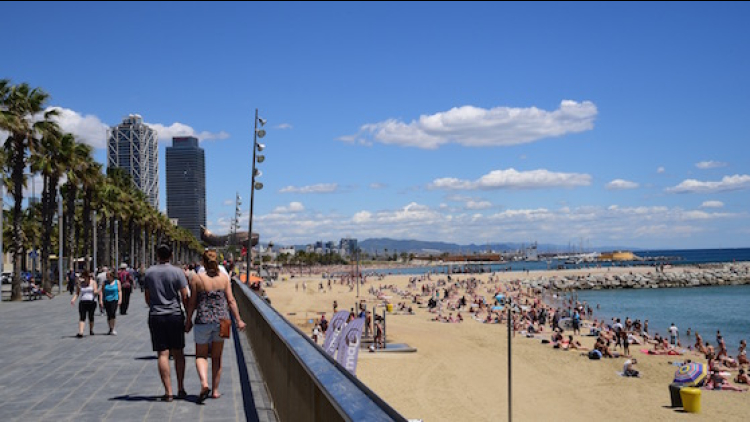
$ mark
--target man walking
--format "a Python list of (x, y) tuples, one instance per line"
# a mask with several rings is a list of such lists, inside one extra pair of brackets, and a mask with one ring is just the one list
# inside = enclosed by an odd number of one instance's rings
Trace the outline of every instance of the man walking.
[(183, 398), (187, 396), (184, 387), (185, 359), (183, 351), (185, 343), (185, 320), (182, 308), (183, 303), (187, 304), (188, 295), (187, 290), (187, 281), (183, 271), (169, 263), (173, 252), (168, 244), (160, 244), (157, 249), (158, 264), (151, 267), (145, 272), (145, 300), (150, 308), (149, 317), (149, 325), (153, 349), (158, 355), (158, 370), (165, 389), (165, 395), (159, 398), (163, 401), (172, 402), (173, 396), (169, 359), (170, 353), (174, 359), (178, 386), (178, 397)]
[(120, 267), (120, 271), (118, 273), (118, 278), (120, 282), (123, 295), (120, 307), (120, 315), (126, 315), (128, 310), (129, 306), (130, 297), (132, 290), (133, 279), (131, 274), (126, 263), (122, 263)]

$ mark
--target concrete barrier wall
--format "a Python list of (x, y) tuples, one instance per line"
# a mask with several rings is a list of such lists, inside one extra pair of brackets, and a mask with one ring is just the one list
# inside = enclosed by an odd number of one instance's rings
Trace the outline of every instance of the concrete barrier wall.
[(244, 284), (234, 280), (233, 290), (242, 318), (247, 325), (245, 333), (252, 348), (280, 420), (300, 422), (315, 421), (407, 421), (368, 388), (327, 355), (304, 334)]

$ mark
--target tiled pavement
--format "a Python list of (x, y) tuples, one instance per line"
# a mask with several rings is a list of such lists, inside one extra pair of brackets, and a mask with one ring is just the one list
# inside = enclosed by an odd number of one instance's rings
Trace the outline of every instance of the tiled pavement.
[[(207, 399), (203, 405), (195, 403), (200, 389), (194, 358), (195, 347), (192, 332), (186, 335), (186, 368), (185, 383), (188, 396), (185, 400), (176, 399), (170, 403), (155, 401), (164, 391), (157, 370), (155, 354), (152, 350), (147, 322), (148, 311), (142, 293), (136, 289), (131, 296), (130, 308), (125, 316), (117, 315), (116, 336), (107, 335), (106, 316), (95, 315), (95, 336), (88, 336), (88, 322), (83, 339), (76, 338), (79, 308), (70, 305), (71, 296), (67, 292), (53, 299), (0, 303), (0, 421), (246, 421), (276, 421), (275, 416), (250, 352), (245, 348), (244, 359), (249, 365), (246, 373), (238, 367), (234, 336), (224, 344), (223, 371), (220, 388), (222, 398)], [(252, 396), (242, 390), (242, 379), (251, 385)], [(173, 362), (171, 366), (173, 387), (176, 395), (176, 377)], [(245, 414), (245, 406), (249, 404), (251, 410), (254, 404), (258, 413)], [(243, 336), (242, 342), (246, 348), (247, 343)]]

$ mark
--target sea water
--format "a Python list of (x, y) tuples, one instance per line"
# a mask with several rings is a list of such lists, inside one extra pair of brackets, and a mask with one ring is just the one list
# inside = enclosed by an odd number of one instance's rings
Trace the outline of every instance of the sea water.
[[(579, 291), (571, 294), (577, 297), (579, 301), (586, 301), (594, 310), (594, 317), (610, 321), (612, 317), (620, 318), (623, 323), (626, 317), (632, 319), (649, 320), (649, 335), (657, 333), (668, 338), (668, 329), (673, 322), (677, 326), (683, 347), (695, 344), (695, 332), (699, 332), (704, 341), (716, 346), (716, 334), (719, 329), (726, 343), (729, 355), (736, 357), (740, 339), (750, 340), (750, 313), (748, 309), (750, 302), (750, 284), (741, 286), (725, 286), (681, 288), (601, 290), (591, 291)], [(691, 328), (691, 336), (687, 338), (686, 331)], [(597, 303), (601, 309), (596, 309)]]

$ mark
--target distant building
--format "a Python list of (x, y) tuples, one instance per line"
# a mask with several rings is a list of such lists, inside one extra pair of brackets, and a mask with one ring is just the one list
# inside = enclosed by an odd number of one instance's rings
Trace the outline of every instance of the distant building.
[(197, 239), (201, 238), (201, 225), (206, 226), (206, 194), (205, 171), (205, 157), (204, 150), (199, 147), (197, 137), (174, 137), (172, 146), (166, 148), (166, 172), (167, 214), (170, 219), (176, 219), (178, 226), (189, 230)]
[(341, 238), (339, 244), (339, 248), (343, 256), (353, 256), (355, 253), (358, 246), (358, 242), (357, 239), (351, 238)]
[(150, 205), (158, 210), (159, 206), (158, 165), (158, 139), (157, 132), (144, 124), (141, 115), (131, 114), (123, 120), (121, 124), (108, 129), (108, 146), (107, 150), (108, 156), (107, 162), (109, 167), (118, 167), (124, 169), (131, 177), (135, 187), (144, 193)]

